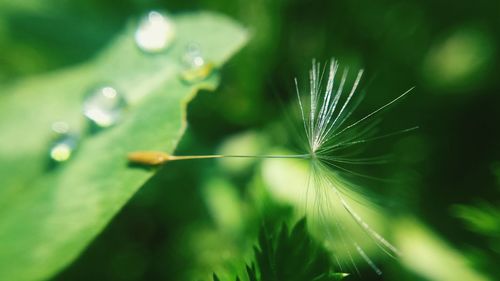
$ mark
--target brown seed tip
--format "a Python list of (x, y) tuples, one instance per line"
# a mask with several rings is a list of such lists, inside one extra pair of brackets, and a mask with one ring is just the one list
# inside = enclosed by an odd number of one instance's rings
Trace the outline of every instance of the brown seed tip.
[(154, 166), (163, 164), (171, 159), (171, 155), (168, 154), (163, 152), (157, 151), (139, 151), (135, 152), (132, 152), (128, 154), (127, 158), (130, 163), (139, 165), (143, 165)]

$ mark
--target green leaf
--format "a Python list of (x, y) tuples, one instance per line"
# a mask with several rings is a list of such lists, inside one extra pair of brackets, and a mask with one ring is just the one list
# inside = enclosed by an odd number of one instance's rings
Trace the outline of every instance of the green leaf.
[(246, 269), (249, 281), (258, 281), (257, 273), (255, 267), (255, 265), (249, 266), (247, 264)]
[[(307, 230), (306, 220), (302, 218), (289, 233), (287, 226), (283, 223), (280, 229), (269, 231), (266, 227), (262, 227), (258, 239), (258, 246), (254, 246), (255, 259), (255, 263), (246, 264), (246, 277), (242, 280), (255, 281), (276, 281), (280, 280), (295, 281), (331, 281), (342, 280), (350, 274), (333, 271), (329, 253), (316, 241), (311, 238)], [(268, 225), (272, 228), (273, 222)], [(214, 280), (216, 276), (214, 273)]]
[[(78, 67), (24, 80), (8, 87), (0, 88), (0, 133), (0, 280), (37, 280), (46, 279), (71, 262), (106, 225), (147, 179), (151, 177), (152, 171), (131, 168), (127, 165), (126, 156), (128, 152), (139, 150), (160, 150), (172, 153), (186, 126), (185, 115), (186, 105), (199, 89), (214, 90), (218, 83), (218, 75), (212, 75), (205, 81), (192, 85), (182, 83), (179, 78), (182, 67), (181, 57), (187, 45), (195, 41), (201, 48), (205, 59), (219, 67), (235, 52), (244, 45), (247, 39), (247, 32), (234, 22), (222, 16), (209, 13), (192, 13), (173, 17), (176, 27), (176, 38), (171, 48), (160, 54), (144, 54), (136, 47), (133, 40), (134, 22), (92, 61)], [(125, 95), (129, 105), (122, 121), (118, 125), (95, 134), (88, 134), (88, 126), (81, 114), (82, 99), (88, 89), (103, 83), (113, 85)], [(48, 169), (48, 150), (51, 139), (50, 125), (57, 120), (64, 120), (77, 132), (81, 133), (81, 141), (75, 155), (69, 161), (58, 166), (54, 169)]]
[(326, 281), (341, 280), (349, 274), (342, 273), (336, 273), (332, 271), (330, 256), (327, 251), (311, 238), (307, 230), (306, 224), (306, 220), (302, 219), (294, 227), (290, 233), (285, 223), (278, 231), (268, 232), (262, 227), (259, 237), (259, 246), (254, 248), (257, 270), (254, 264), (246, 267), (248, 280), (253, 281), (274, 281), (278, 280), (299, 281)]

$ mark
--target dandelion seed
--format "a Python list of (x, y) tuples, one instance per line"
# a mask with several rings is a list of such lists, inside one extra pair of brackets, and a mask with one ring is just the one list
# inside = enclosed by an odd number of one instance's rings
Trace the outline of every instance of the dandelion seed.
[[(376, 135), (376, 128), (379, 122), (375, 117), (390, 106), (407, 95), (413, 88), (405, 92), (391, 101), (359, 119), (352, 120), (351, 116), (364, 97), (358, 90), (363, 74), (363, 70), (358, 71), (351, 86), (347, 86), (349, 72), (348, 68), (340, 71), (339, 63), (332, 58), (327, 68), (322, 69), (320, 64), (313, 60), (311, 69), (309, 73), (309, 92), (305, 94), (299, 90), (299, 84), (296, 78), (295, 83), (299, 110), (307, 145), (305, 154), (277, 155), (210, 155), (176, 156), (154, 151), (130, 153), (128, 157), (129, 161), (136, 164), (149, 165), (160, 165), (172, 161), (217, 158), (277, 158), (306, 159), (309, 163), (311, 173), (307, 182), (305, 201), (306, 205), (311, 201), (312, 208), (306, 207), (308, 213), (315, 217), (318, 224), (325, 233), (324, 237), (334, 237), (334, 231), (341, 241), (340, 245), (354, 269), (358, 270), (355, 264), (354, 252), (348, 249), (353, 248), (361, 258), (378, 274), (382, 272), (358, 243), (348, 232), (349, 226), (338, 220), (331, 222), (331, 218), (337, 218), (341, 212), (345, 213), (358, 228), (371, 238), (379, 248), (390, 256), (395, 257), (400, 255), (398, 249), (389, 242), (369, 225), (355, 209), (345, 190), (347, 184), (340, 174), (345, 173), (358, 176), (365, 176), (343, 166), (347, 165), (374, 164), (384, 163), (386, 159), (379, 157), (357, 158), (350, 155), (349, 151), (355, 151), (357, 146), (415, 130), (415, 127), (384, 134)], [(342, 262), (335, 256), (340, 270), (344, 271)], [(326, 71), (326, 83), (322, 83)]]

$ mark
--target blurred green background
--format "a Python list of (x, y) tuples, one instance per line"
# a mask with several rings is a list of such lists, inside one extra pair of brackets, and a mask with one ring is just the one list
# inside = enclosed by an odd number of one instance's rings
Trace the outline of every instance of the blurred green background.
[[(467, 267), (493, 281), (500, 275), (497, 264), (500, 259), (500, 98), (499, 91), (500, 3), (496, 1), (371, 1), (367, 0), (321, 1), (292, 0), (220, 1), (152, 1), (140, 0), (114, 1), (80, 0), (10, 1), (0, 0), (0, 83), (7, 85), (26, 77), (67, 67), (87, 61), (124, 27), (126, 21), (151, 9), (160, 9), (175, 13), (197, 10), (208, 10), (223, 13), (244, 24), (253, 33), (249, 44), (223, 68), (221, 85), (215, 93), (202, 93), (190, 104), (188, 114), (189, 128), (177, 150), (178, 154), (209, 154), (222, 150), (259, 153), (288, 145), (292, 137), (280, 136), (282, 109), (295, 99), (293, 77), (305, 81), (312, 57), (326, 62), (332, 55), (351, 68), (365, 68), (367, 98), (360, 110), (365, 113), (389, 101), (411, 87), (416, 87), (411, 95), (384, 115), (383, 127), (391, 130), (420, 125), (418, 132), (367, 147), (370, 152), (388, 152), (395, 155), (395, 161), (377, 170), (378, 175), (401, 179), (398, 184), (369, 183), (384, 189), (383, 202), (401, 215), (418, 218), (419, 224), (445, 240), (446, 251), (454, 251), (467, 262)], [(251, 247), (265, 207), (260, 193), (266, 184), (262, 171), (267, 166), (253, 161), (234, 164), (210, 161), (195, 161), (165, 165), (136, 195), (77, 261), (58, 275), (55, 280), (206, 280), (213, 271), (230, 272), (231, 264), (242, 264), (252, 256)], [(347, 280), (439, 280), (440, 274), (425, 273), (375, 255), (386, 273), (382, 277), (374, 276), (368, 267), (360, 263), (362, 276), (352, 276)], [(457, 269), (438, 265), (443, 251), (431, 246), (417, 260), (437, 260), (436, 272), (445, 271), (451, 274)]]

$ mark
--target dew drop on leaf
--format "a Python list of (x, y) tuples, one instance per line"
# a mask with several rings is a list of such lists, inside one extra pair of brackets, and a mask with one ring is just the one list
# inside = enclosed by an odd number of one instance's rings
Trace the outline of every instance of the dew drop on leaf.
[(157, 53), (166, 50), (173, 42), (175, 38), (175, 26), (172, 20), (166, 14), (156, 11), (150, 11), (140, 20), (136, 31), (135, 32), (135, 41), (138, 47), (145, 52), (150, 53)]
[(199, 45), (195, 43), (190, 43), (186, 48), (182, 58), (183, 64), (188, 68), (197, 68), (202, 67), (205, 63), (205, 59), (203, 58), (201, 49)]
[(87, 119), (89, 119), (93, 124), (100, 128), (106, 128), (116, 124), (122, 116), (124, 108), (126, 107), (126, 101), (122, 94), (114, 88), (110, 86), (103, 86), (91, 90), (85, 97), (83, 105), (83, 113)]
[(182, 57), (182, 64), (184, 65), (184, 69), (181, 73), (180, 77), (182, 81), (188, 84), (193, 84), (204, 80), (212, 74), (215, 70), (215, 66), (204, 58), (200, 46), (194, 43), (190, 43), (192, 44), (188, 44)]
[(69, 132), (69, 125), (65, 122), (54, 122), (52, 125), (52, 130), (55, 135), (54, 140), (50, 146), (49, 151), (49, 156), (52, 161), (57, 162), (64, 162), (70, 159), (73, 153), (77, 146), (78, 140), (77, 136)]

